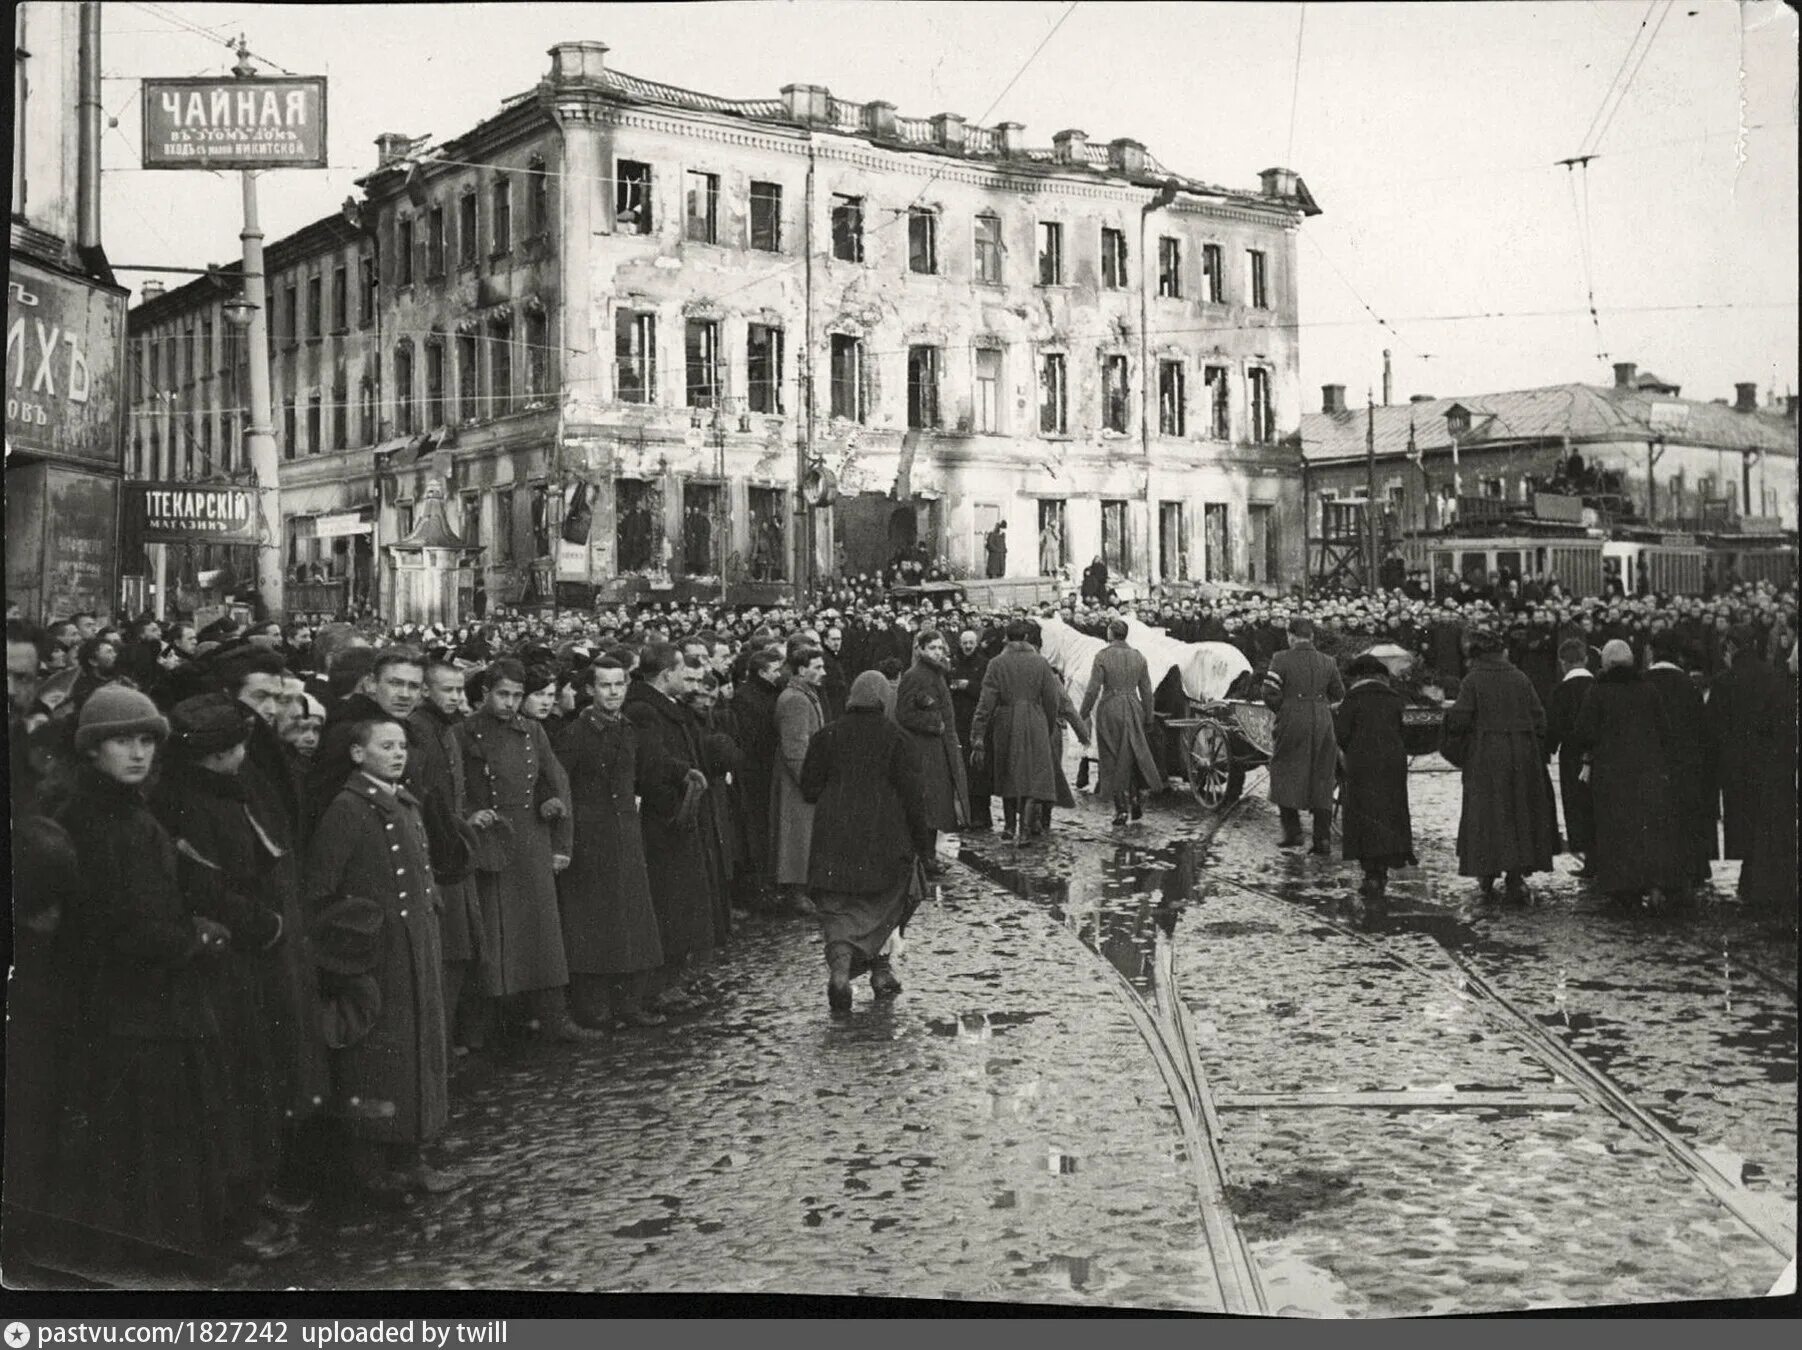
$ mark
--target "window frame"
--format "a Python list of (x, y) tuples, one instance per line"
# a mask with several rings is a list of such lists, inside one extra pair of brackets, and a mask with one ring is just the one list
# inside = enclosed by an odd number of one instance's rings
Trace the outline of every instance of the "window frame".
[(427, 255), (426, 276), (428, 280), (441, 280), (446, 274), (446, 219), (444, 207), (440, 204), (434, 204), (427, 213), (426, 250)]
[(534, 153), (528, 160), (526, 170), (529, 177), (529, 187), (527, 200), (528, 216), (528, 239), (539, 240), (547, 238), (550, 232), (550, 175), (545, 157)]
[(1262, 445), (1275, 444), (1274, 378), (1270, 368), (1262, 366), (1250, 366), (1246, 373), (1248, 398), (1250, 413), (1250, 438), (1252, 443)]
[[(1005, 420), (1003, 414), (1003, 390), (1005, 382), (1005, 350), (999, 347), (977, 347), (974, 352), (973, 383), (973, 429), (980, 434), (1004, 434)], [(983, 369), (984, 358), (992, 361), (994, 366), (993, 379), (986, 379)], [(993, 387), (985, 391), (985, 386)]]
[(1128, 256), (1125, 230), (1103, 225), (1100, 231), (1100, 271), (1102, 288), (1111, 290), (1128, 289), (1130, 285), (1128, 269)]
[[(1061, 351), (1043, 351), (1039, 353), (1038, 372), (1039, 392), (1039, 430), (1041, 435), (1069, 436), (1069, 398), (1068, 353)], [(1048, 425), (1047, 413), (1051, 416)]]
[[(940, 274), (938, 242), (939, 213), (931, 208), (914, 206), (909, 208), (908, 231), (908, 271), (914, 275), (936, 275)], [(920, 265), (923, 256), (925, 266)]]
[(492, 239), (490, 258), (496, 259), (510, 255), (513, 246), (512, 229), (512, 178), (510, 173), (499, 173), (490, 186), (490, 231)]
[(861, 195), (833, 193), (829, 203), (829, 226), (831, 242), (831, 256), (834, 260), (858, 264), (866, 262), (865, 233), (866, 198)]
[(456, 335), (455, 343), (456, 351), (459, 420), (465, 422), (479, 421), (481, 417), (480, 384), (480, 345), (477, 333), (460, 331)]
[(1251, 309), (1266, 310), (1271, 308), (1269, 301), (1269, 261), (1267, 251), (1259, 249), (1247, 249), (1248, 271), (1248, 304)]
[[(617, 402), (654, 407), (658, 403), (656, 346), (657, 330), (657, 314), (653, 311), (622, 308), (615, 311), (614, 395)], [(628, 369), (635, 371), (630, 393), (623, 373)], [(622, 345), (628, 349), (622, 356)], [(632, 346), (640, 349), (634, 355)]]
[(1208, 242), (1202, 244), (1203, 288), (1203, 303), (1222, 304), (1225, 296), (1224, 273), (1224, 249), (1220, 243)]
[[(829, 359), (829, 413), (830, 417), (866, 424), (869, 414), (867, 391), (867, 359), (864, 339), (853, 334), (836, 333), (828, 335)], [(851, 360), (851, 369), (842, 376), (840, 369), (841, 352)], [(841, 389), (848, 390), (851, 412), (842, 411)]]
[(414, 255), (416, 244), (414, 219), (411, 214), (403, 213), (396, 218), (396, 256), (395, 261), (397, 290), (409, 288), (415, 284), (415, 260)]
[(1037, 269), (1037, 284), (1042, 287), (1054, 287), (1065, 285), (1064, 228), (1062, 221), (1037, 221), (1035, 234)]
[(940, 396), (943, 366), (943, 348), (933, 344), (910, 344), (907, 350), (908, 399), (907, 412), (907, 426), (909, 430), (935, 431), (942, 428)]
[[(723, 406), (725, 392), (723, 338), (723, 322), (717, 318), (689, 317), (684, 322), (684, 406), (693, 409), (717, 409)], [(696, 381), (697, 370), (705, 377), (699, 385)], [(696, 402), (698, 389), (704, 396), (704, 401)], [(702, 339), (697, 353), (697, 337)]]
[(1162, 436), (1181, 437), (1186, 436), (1186, 364), (1182, 359), (1162, 358), (1158, 364), (1159, 432)]
[(1102, 357), (1101, 384), (1101, 430), (1122, 434), (1127, 434), (1131, 423), (1131, 368), (1129, 358), (1123, 353), (1104, 353)]
[(475, 267), (479, 259), (479, 193), (472, 183), (458, 197), (458, 269)]
[[(782, 392), (785, 332), (782, 326), (752, 322), (746, 325), (746, 373), (747, 409), (752, 412), (767, 415), (782, 415), (784, 411)], [(768, 366), (764, 378), (759, 379), (758, 368), (760, 364)]]
[(1158, 277), (1157, 295), (1161, 298), (1183, 299), (1181, 241), (1178, 236), (1159, 236)]
[[(706, 170), (686, 169), (684, 173), (684, 242), (718, 245), (718, 208), (720, 184), (720, 174)], [(697, 191), (705, 194), (705, 214), (698, 217), (695, 210)]]
[[(654, 167), (649, 163), (616, 157), (614, 161), (614, 193), (613, 232), (647, 236), (655, 232), (654, 192), (655, 188)], [(622, 228), (621, 218), (634, 210), (633, 198), (637, 198), (636, 213)]]
[(490, 320), (483, 335), (489, 347), (488, 360), (491, 415), (496, 417), (506, 415), (514, 411), (517, 396), (512, 347), (514, 327), (511, 317)]
[(1206, 440), (1231, 441), (1230, 368), (1224, 365), (1206, 365), (1204, 369), (1204, 388), (1209, 392)]
[(350, 327), (349, 300), (349, 270), (347, 264), (341, 261), (334, 265), (332, 291), (332, 303), (334, 315), (337, 321), (332, 328), (332, 333), (340, 335), (348, 332)]
[(395, 426), (397, 435), (411, 435), (415, 433), (414, 391), (413, 386), (415, 376), (413, 349), (410, 341), (404, 339), (395, 346), (393, 357)]
[[(749, 207), (747, 225), (749, 250), (776, 254), (782, 252), (783, 237), (782, 224), (783, 184), (768, 180), (752, 180), (749, 189)], [(768, 243), (759, 243), (759, 224), (765, 228), (763, 236)]]
[[(1004, 226), (1000, 215), (991, 211), (983, 211), (974, 216), (973, 231), (973, 279), (976, 285), (1005, 286)], [(985, 237), (985, 231), (992, 232), (990, 237)]]

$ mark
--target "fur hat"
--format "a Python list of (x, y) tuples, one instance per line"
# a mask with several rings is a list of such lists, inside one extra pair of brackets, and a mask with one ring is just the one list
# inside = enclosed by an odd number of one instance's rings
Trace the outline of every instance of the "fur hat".
[(228, 750), (249, 739), (251, 711), (225, 694), (214, 692), (183, 699), (170, 710), (170, 723), (173, 746), (185, 754), (198, 758)]
[(149, 698), (136, 689), (120, 683), (112, 683), (100, 687), (87, 699), (80, 712), (74, 739), (76, 751), (84, 754), (108, 738), (147, 732), (162, 740), (169, 735), (170, 727)]

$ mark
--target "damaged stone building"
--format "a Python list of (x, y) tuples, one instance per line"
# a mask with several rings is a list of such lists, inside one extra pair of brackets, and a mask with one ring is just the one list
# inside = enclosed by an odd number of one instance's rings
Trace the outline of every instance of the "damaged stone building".
[[(329, 433), (318, 451), (297, 422), (283, 463), (284, 513), (369, 511), (376, 550), (404, 536), (433, 483), (443, 483), (451, 525), (476, 547), (464, 586), (473, 606), (547, 601), (560, 581), (598, 599), (700, 595), (763, 599), (832, 573), (874, 573), (908, 547), (945, 560), (953, 575), (984, 575), (986, 539), (1007, 524), (1006, 575), (1031, 576), (1104, 558), (1112, 574), (1146, 583), (1214, 580), (1283, 586), (1300, 579), (1303, 555), (1295, 239), (1315, 203), (1294, 171), (1270, 168), (1256, 191), (1232, 191), (1168, 172), (1138, 142), (1062, 131), (1036, 149), (1015, 122), (981, 128), (952, 113), (920, 118), (797, 83), (773, 98), (733, 101), (613, 71), (602, 42), (558, 44), (545, 80), (454, 141), (383, 135), (377, 164), (346, 209), (370, 283), (371, 323), (345, 332), (357, 358), (295, 394), (276, 371), (278, 438), (287, 396), (351, 408), (344, 459)], [(374, 424), (358, 416), (368, 379)], [(326, 477), (350, 486), (328, 503)]]

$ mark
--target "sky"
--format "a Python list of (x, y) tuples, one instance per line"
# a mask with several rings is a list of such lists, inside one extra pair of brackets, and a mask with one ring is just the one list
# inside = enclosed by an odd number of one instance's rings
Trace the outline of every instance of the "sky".
[[(226, 73), (234, 60), (218, 37), (246, 33), (252, 52), (292, 72), (329, 77), (329, 169), (272, 171), (259, 180), (263, 225), (271, 241), (333, 211), (373, 165), (378, 132), (453, 137), (544, 76), (554, 41), (604, 40), (611, 68), (728, 97), (775, 98), (784, 83), (826, 84), (840, 99), (891, 101), (905, 117), (950, 111), (985, 125), (1017, 120), (1035, 147), (1068, 126), (1101, 141), (1129, 135), (1176, 173), (1255, 192), (1260, 170), (1282, 164), (1299, 171), (1324, 213), (1305, 222), (1297, 246), (1304, 408), (1318, 408), (1320, 384), (1344, 384), (1354, 405), (1381, 388), (1382, 350), (1393, 351), (1395, 401), (1611, 379), (1610, 362), (1632, 361), (1700, 398), (1731, 398), (1742, 380), (1779, 397), (1798, 388), (1798, 14), (1774, 0), (1558, 0), (1554, 3), (1016, 3), (807, 0), (702, 4), (303, 5), (108, 2), (103, 8), (104, 104), (118, 126), (105, 134), (103, 240), (115, 263), (200, 266), (238, 256), (241, 212), (237, 175), (139, 168), (138, 78)], [(1582, 170), (1555, 163), (1588, 152)]]

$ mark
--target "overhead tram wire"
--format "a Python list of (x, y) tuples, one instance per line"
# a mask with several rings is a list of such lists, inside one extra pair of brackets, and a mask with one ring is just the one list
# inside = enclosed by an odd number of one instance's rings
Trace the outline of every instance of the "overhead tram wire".
[(1587, 154), (1591, 140), (1627, 67), (1631, 60), (1659, 0), (1649, 0), (1646, 10), (1623, 58), (1608, 86), (1598, 107), (1578, 146), (1578, 155)]
[(1299, 91), (1299, 77), (1305, 31), (1305, 22), (1307, 6), (1305, 1), (1299, 5), (1299, 13), (1292, 82), (1292, 97), (1289, 124), (1289, 131), (1284, 166), (1292, 166)]
[(1589, 148), (1591, 156), (1597, 152), (1621, 106), (1625, 103), (1633, 83), (1656, 41), (1657, 37), (1675, 4), (1675, 0), (1665, 0), (1665, 8), (1653, 30), (1642, 48), (1622, 90), (1601, 126)]

